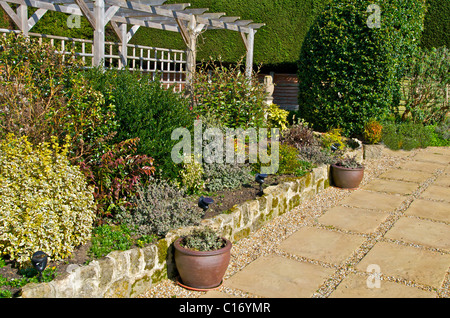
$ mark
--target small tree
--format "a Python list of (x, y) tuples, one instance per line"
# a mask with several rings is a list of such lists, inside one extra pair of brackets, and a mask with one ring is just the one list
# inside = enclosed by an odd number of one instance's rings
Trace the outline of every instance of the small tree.
[(371, 118), (379, 119), (398, 106), (400, 97), (400, 80), (413, 53), (417, 49), (423, 25), (425, 10), (424, 0), (388, 0), (379, 5), (373, 5), (373, 1), (363, 0), (332, 0), (311, 28), (303, 44), (299, 61), (299, 115), (312, 124), (315, 130), (328, 131), (333, 128), (341, 128), (345, 135), (361, 134), (365, 123)]

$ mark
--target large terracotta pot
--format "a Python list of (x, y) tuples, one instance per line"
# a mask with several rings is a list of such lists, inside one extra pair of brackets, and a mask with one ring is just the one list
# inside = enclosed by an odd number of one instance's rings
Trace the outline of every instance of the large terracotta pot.
[(348, 168), (342, 167), (334, 164), (331, 165), (332, 175), (333, 184), (338, 187), (341, 188), (351, 189), (358, 188), (363, 178), (364, 174), (364, 167), (358, 168)]
[(211, 289), (220, 286), (224, 275), (226, 271), (230, 261), (232, 243), (228, 240), (226, 240), (226, 246), (222, 249), (211, 251), (196, 251), (184, 248), (179, 244), (184, 238), (179, 238), (174, 242), (175, 254), (175, 260), (176, 266), (183, 284), (189, 287), (197, 289)]

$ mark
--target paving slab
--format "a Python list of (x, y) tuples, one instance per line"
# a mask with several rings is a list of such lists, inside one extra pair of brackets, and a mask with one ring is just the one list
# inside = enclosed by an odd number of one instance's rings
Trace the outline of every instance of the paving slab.
[(416, 199), (404, 213), (407, 215), (414, 216), (431, 219), (439, 221), (450, 222), (450, 207), (449, 203), (445, 202), (439, 202), (421, 199)]
[(450, 165), (448, 166), (444, 169), (444, 173), (449, 175), (450, 173)]
[(450, 175), (446, 174), (443, 174), (436, 179), (433, 184), (436, 185), (446, 187), (450, 187)]
[(322, 216), (318, 220), (321, 224), (355, 232), (368, 234), (376, 231), (380, 224), (386, 220), (389, 214), (384, 212), (379, 212), (372, 210), (342, 206), (338, 206), (329, 210)]
[(432, 153), (445, 155), (450, 156), (450, 147), (429, 147), (424, 150), (424, 151)]
[(365, 240), (365, 238), (360, 236), (341, 233), (334, 231), (309, 227), (303, 227), (280, 244), (280, 249), (289, 253), (295, 255), (334, 264), (340, 264), (350, 256)]
[(270, 255), (259, 258), (231, 277), (224, 282), (224, 286), (241, 290), (246, 291), (259, 296), (273, 298), (300, 298), (311, 297), (325, 280), (334, 273), (334, 270), (310, 263), (301, 262), (276, 255)]
[(386, 179), (403, 181), (412, 182), (422, 183), (426, 181), (428, 179), (434, 175), (430, 172), (416, 171), (413, 173), (410, 171), (402, 169), (391, 169), (380, 175), (379, 178)]
[(209, 291), (198, 298), (238, 298), (238, 297), (221, 292), (216, 290), (211, 290), (213, 291)]
[(450, 265), (450, 255), (446, 254), (442, 254), (410, 246), (406, 246), (393, 243), (377, 242), (374, 246), (364, 258), (357, 265), (355, 269), (366, 272), (369, 265), (375, 264), (379, 266), (383, 275), (392, 276), (424, 284), (436, 288), (440, 288)]
[(358, 189), (345, 199), (341, 201), (341, 204), (353, 207), (384, 211), (393, 211), (398, 208), (401, 204), (406, 198), (406, 196), (367, 191), (362, 189)]
[(421, 198), (434, 200), (441, 201), (450, 202), (450, 187), (444, 187), (435, 185), (431, 185), (422, 193)]
[(442, 170), (446, 168), (445, 164), (436, 163), (432, 162), (410, 161), (409, 161), (399, 166), (400, 169), (416, 171), (430, 172), (433, 173), (437, 171), (438, 170)]
[(391, 180), (375, 179), (362, 187), (362, 189), (380, 192), (394, 194), (399, 194), (408, 195), (415, 191), (419, 187), (418, 183), (400, 181), (396, 180)]
[(436, 298), (436, 293), (404, 285), (404, 284), (383, 280), (380, 281), (379, 288), (374, 287), (372, 277), (353, 274), (349, 274), (337, 287), (335, 291), (333, 291), (329, 298)]
[(441, 164), (449, 164), (450, 162), (450, 156), (441, 153), (435, 152), (426, 151), (418, 153), (418, 154), (411, 158), (416, 161), (431, 162)]
[(450, 251), (450, 226), (443, 223), (439, 223), (428, 220), (424, 220), (416, 218), (406, 217), (401, 217), (385, 235), (386, 238), (408, 242), (416, 243), (422, 245), (446, 250)]

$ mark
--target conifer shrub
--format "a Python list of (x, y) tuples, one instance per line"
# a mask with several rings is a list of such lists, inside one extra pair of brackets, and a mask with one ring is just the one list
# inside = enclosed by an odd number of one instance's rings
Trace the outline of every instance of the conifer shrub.
[(40, 250), (50, 256), (53, 261), (69, 257), (76, 247), (87, 242), (90, 238), (95, 211), (92, 189), (88, 187), (85, 179), (78, 167), (70, 164), (67, 157), (70, 145), (67, 141), (64, 146), (60, 147), (55, 137), (48, 143), (43, 143), (35, 147), (28, 141), (26, 136), (17, 138), (10, 134), (0, 142), (0, 253), (9, 255), (11, 259), (21, 264), (29, 261), (33, 253)]

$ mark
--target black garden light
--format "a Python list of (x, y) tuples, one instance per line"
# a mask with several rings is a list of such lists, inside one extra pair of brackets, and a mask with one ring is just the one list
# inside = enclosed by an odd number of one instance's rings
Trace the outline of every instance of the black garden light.
[(214, 202), (215, 201), (211, 198), (201, 196), (198, 202), (198, 206), (203, 209), (204, 213), (210, 207), (208, 206)]
[(42, 279), (42, 273), (46, 267), (47, 266), (48, 256), (48, 255), (41, 251), (38, 251), (34, 253), (31, 259), (32, 264), (35, 269), (39, 272), (39, 281), (43, 280)]
[(263, 186), (262, 186), (264, 182), (265, 178), (267, 178), (268, 175), (266, 174), (257, 174), (255, 177), (255, 181), (259, 184), (260, 190), (260, 194), (263, 194)]
[(334, 152), (338, 150), (338, 148), (339, 150), (341, 145), (339, 143), (335, 143), (331, 145), (331, 149), (333, 153)]

